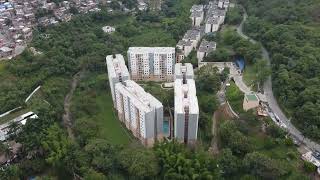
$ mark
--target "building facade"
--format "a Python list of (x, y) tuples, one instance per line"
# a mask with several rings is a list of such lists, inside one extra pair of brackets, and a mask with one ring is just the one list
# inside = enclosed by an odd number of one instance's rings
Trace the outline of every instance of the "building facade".
[(132, 79), (138, 81), (146, 80), (161, 81), (172, 81), (174, 73), (175, 55), (175, 47), (130, 47), (128, 51), (128, 57), (129, 69)]
[(133, 134), (137, 138), (146, 146), (153, 146), (156, 139), (161, 140), (163, 136), (163, 130), (162, 132), (163, 124), (163, 106), (161, 102), (160, 102), (150, 94), (145, 92), (143, 88), (133, 81), (132, 80), (128, 80), (123, 83), (117, 83), (115, 86), (115, 93), (117, 109), (118, 114), (119, 118)]
[(110, 55), (106, 56), (106, 62), (107, 66), (109, 83), (111, 91), (114, 107), (116, 107), (115, 94), (115, 85), (118, 83), (122, 83), (125, 81), (130, 79), (129, 71), (128, 70), (125, 64), (125, 62), (123, 57), (121, 54), (117, 54), (115, 55)]
[(175, 78), (174, 87), (174, 138), (178, 140), (179, 142), (183, 142), (187, 144), (194, 144), (197, 139), (198, 125), (199, 111), (198, 102), (196, 94), (196, 89), (195, 82), (193, 79), (193, 72), (192, 65), (187, 63), (185, 66), (179, 63), (175, 65), (177, 70)]

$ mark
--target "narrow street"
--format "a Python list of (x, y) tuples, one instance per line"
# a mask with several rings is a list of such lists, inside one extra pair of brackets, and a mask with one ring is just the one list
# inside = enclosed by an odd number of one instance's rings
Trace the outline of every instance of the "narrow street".
[[(264, 95), (265, 95), (270, 108), (274, 114), (278, 116), (280, 121), (286, 125), (287, 127), (288, 132), (291, 134), (300, 141), (304, 143), (310, 150), (315, 150), (320, 151), (320, 145), (307, 138), (305, 138), (299, 130), (295, 128), (295, 127), (286, 116), (283, 112), (278, 104), (276, 99), (274, 96), (272, 89), (272, 83), (271, 76), (269, 76), (267, 80), (265, 82), (263, 87), (264, 91)], [(252, 39), (244, 34), (243, 31), (243, 25), (248, 17), (246, 11), (244, 11), (244, 15), (241, 24), (237, 27), (237, 31), (239, 35), (246, 39), (248, 39), (253, 43), (257, 43), (257, 41)], [(268, 52), (262, 44), (262, 54), (263, 58), (267, 60), (269, 65), (271, 64), (271, 60)]]

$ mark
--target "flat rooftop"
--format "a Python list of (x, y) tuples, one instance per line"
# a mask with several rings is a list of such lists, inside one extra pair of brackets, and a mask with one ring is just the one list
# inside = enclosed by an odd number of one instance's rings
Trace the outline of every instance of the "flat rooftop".
[(175, 112), (178, 113), (185, 113), (184, 108), (187, 107), (189, 108), (189, 113), (192, 114), (199, 114), (198, 100), (196, 94), (196, 90), (195, 81), (192, 79), (187, 79), (186, 82), (187, 80), (186, 84), (183, 84), (183, 80), (181, 79), (176, 79), (174, 88), (175, 100), (174, 105), (175, 103)]
[(188, 76), (192, 76), (192, 77), (194, 76), (194, 72), (193, 67), (191, 63), (186, 63), (184, 64), (180, 63), (176, 63), (175, 66), (175, 76), (177, 76), (185, 74)]
[(199, 52), (203, 52), (208, 53), (212, 52), (216, 47), (216, 42), (212, 41), (209, 41), (203, 40), (200, 45), (198, 49)]
[(115, 55), (110, 55), (106, 56), (106, 62), (108, 70), (108, 74), (109, 73), (111, 77), (118, 77), (119, 75), (124, 76), (129, 76), (129, 72), (126, 65), (125, 64), (124, 58), (121, 54), (117, 54), (114, 56)]
[(154, 108), (158, 108), (163, 106), (162, 103), (149, 93), (145, 92), (143, 88), (135, 82), (131, 80), (127, 80), (123, 83), (125, 84), (118, 83), (116, 84), (116, 88), (122, 92), (122, 94), (124, 94), (129, 97), (131, 102), (135, 104), (138, 108), (145, 111), (146, 112), (152, 111)]

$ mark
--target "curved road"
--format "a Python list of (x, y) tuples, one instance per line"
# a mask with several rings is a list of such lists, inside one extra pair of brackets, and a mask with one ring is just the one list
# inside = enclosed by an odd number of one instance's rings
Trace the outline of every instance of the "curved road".
[[(267, 80), (265, 82), (263, 87), (264, 91), (264, 93), (268, 102), (269, 106), (274, 114), (276, 114), (281, 122), (286, 125), (288, 132), (305, 145), (311, 150), (315, 150), (320, 151), (320, 145), (309, 139), (304, 137), (301, 132), (294, 127), (294, 126), (282, 111), (278, 104), (276, 99), (274, 96), (272, 89), (272, 85), (271, 76), (269, 76)], [(249, 40), (253, 43), (258, 43), (257, 41), (247, 36), (243, 33), (243, 25), (247, 18), (247, 14), (244, 10), (244, 14), (243, 19), (241, 23), (237, 28), (237, 33), (244, 38)], [(267, 60), (269, 65), (270, 65), (271, 61), (268, 51), (266, 50), (264, 46), (262, 46), (262, 54), (263, 58)]]

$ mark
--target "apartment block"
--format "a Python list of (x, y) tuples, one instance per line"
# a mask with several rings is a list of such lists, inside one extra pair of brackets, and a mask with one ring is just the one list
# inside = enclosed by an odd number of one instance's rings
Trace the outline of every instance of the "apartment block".
[(208, 17), (206, 21), (205, 28), (205, 33), (210, 33), (215, 32), (219, 30), (220, 21), (219, 18), (215, 17)]
[(207, 56), (210, 53), (216, 50), (216, 43), (212, 41), (209, 41), (203, 40), (200, 45), (198, 49), (197, 54), (198, 63), (203, 61), (203, 58)]
[(230, 3), (229, 0), (219, 0), (218, 3), (218, 7), (222, 9), (227, 9), (228, 8)]
[(176, 63), (180, 63), (183, 59), (189, 55), (193, 49), (193, 42), (188, 40), (187, 41), (185, 40), (180, 40), (176, 46), (177, 48), (176, 57), (177, 55), (176, 59)]
[(194, 79), (194, 74), (193, 67), (191, 63), (185, 63), (184, 65), (181, 63), (177, 63), (175, 66), (175, 80), (178, 79)]
[(146, 80), (161, 81), (172, 81), (174, 73), (175, 55), (175, 47), (130, 47), (128, 51), (128, 57), (129, 69), (132, 79), (138, 81)]
[(176, 65), (176, 69), (180, 69), (180, 73), (175, 77), (174, 88), (174, 138), (178, 140), (179, 142), (183, 142), (187, 144), (193, 144), (196, 142), (197, 138), (199, 111), (198, 102), (196, 94), (196, 90), (195, 81), (192, 79), (194, 74), (190, 72), (190, 65), (181, 65), (180, 63)]
[(125, 81), (130, 79), (129, 71), (128, 70), (125, 64), (125, 62), (124, 58), (121, 54), (117, 54), (115, 55), (110, 55), (106, 56), (106, 62), (107, 66), (109, 83), (111, 91), (114, 107), (116, 107), (115, 94), (115, 85), (118, 83), (122, 83)]
[(146, 146), (152, 146), (157, 138), (160, 140), (163, 136), (163, 130), (162, 132), (163, 122), (163, 107), (162, 103), (155, 98), (150, 94), (145, 92), (143, 88), (133, 81), (132, 80), (128, 80), (123, 83), (116, 83), (115, 87), (117, 110), (119, 118), (133, 134), (137, 138)]
[(190, 10), (191, 13), (190, 17), (192, 21), (192, 25), (195, 26), (199, 27), (201, 24), (204, 18), (204, 9), (203, 5), (193, 5), (191, 9)]
[(220, 1), (215, 1), (209, 2), (208, 9), (206, 14), (205, 25), (205, 33), (210, 33), (218, 31), (219, 27), (219, 26), (223, 24), (225, 20), (227, 9), (227, 8), (229, 5), (229, 1), (227, 0), (218, 0)]
[(182, 39), (183, 40), (180, 40), (176, 46), (177, 50), (177, 53), (176, 62), (179, 63), (186, 57), (190, 54), (193, 49), (196, 49), (198, 44), (200, 40), (202, 35), (201, 33), (201, 29), (199, 28), (194, 28), (192, 29), (187, 31)]

